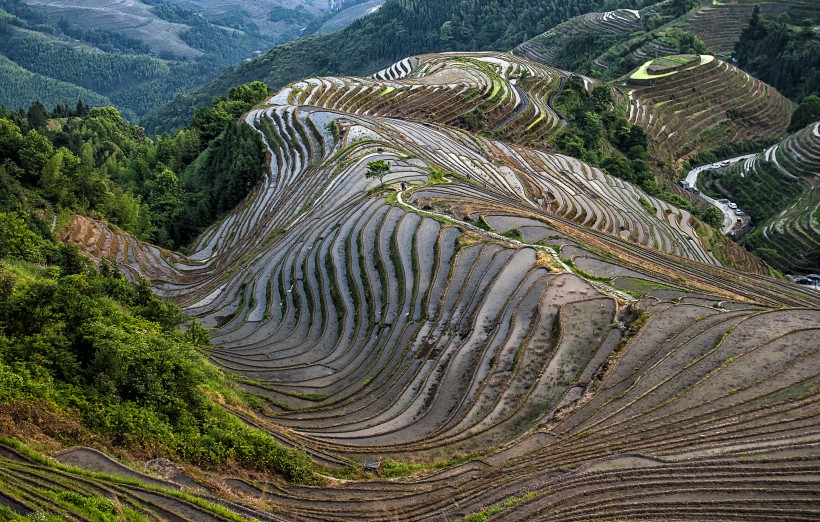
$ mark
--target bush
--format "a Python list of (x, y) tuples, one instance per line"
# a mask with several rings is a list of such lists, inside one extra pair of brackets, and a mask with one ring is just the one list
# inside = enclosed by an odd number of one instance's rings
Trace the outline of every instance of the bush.
[[(307, 454), (281, 445), (265, 432), (248, 426), (221, 406), (214, 397), (240, 406), (244, 403), (224, 374), (211, 365), (197, 349), (207, 332), (200, 327), (191, 333), (177, 329), (185, 317), (174, 305), (157, 301), (143, 281), (134, 288), (111, 264), (103, 262), (97, 270), (84, 263), (78, 270), (48, 269), (15, 265), (0, 270), (0, 402), (46, 399), (62, 410), (72, 410), (89, 429), (122, 446), (159, 452), (203, 466), (216, 466), (232, 461), (246, 468), (278, 472), (293, 481), (312, 482), (314, 466)], [(33, 233), (21, 217), (13, 217), (15, 235), (30, 239)]]

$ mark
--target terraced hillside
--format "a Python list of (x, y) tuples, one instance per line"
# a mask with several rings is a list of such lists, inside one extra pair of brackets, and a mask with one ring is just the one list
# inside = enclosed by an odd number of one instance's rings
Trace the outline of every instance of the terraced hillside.
[(398, 62), (366, 79), (349, 77), (311, 78), (292, 84), (274, 98), (274, 102), (313, 106), (365, 116), (387, 116), (423, 120), (467, 128), (474, 131), (487, 130), (509, 141), (540, 143), (564, 125), (562, 117), (549, 106), (550, 97), (556, 90), (566, 73), (506, 54), (490, 53), (465, 53), (457, 55), (435, 54), (410, 57)]
[(200, 496), (183, 493), (179, 484), (155, 478), (128, 468), (98, 452), (87, 449), (74, 450), (74, 454), (83, 454), (81, 459), (71, 459), (72, 463), (97, 468), (97, 474), (58, 463), (68, 455), (56, 457), (57, 462), (50, 461), (24, 447), (2, 441), (0, 445), (0, 516), (5, 520), (20, 520), (16, 517), (45, 518), (47, 512), (56, 520), (95, 520), (108, 519), (131, 520), (194, 520), (208, 522), (249, 519), (271, 521), (277, 518), (248, 506), (232, 504), (230, 510), (215, 502), (204, 500), (199, 489)]
[[(531, 520), (627, 517), (657, 519), (673, 513), (681, 519), (812, 517), (818, 515), (816, 480), (819, 474), (817, 329), (820, 298), (809, 290), (765, 276), (766, 267), (740, 249), (731, 252), (746, 264), (743, 272), (720, 266), (726, 250), (710, 250), (701, 240), (689, 214), (573, 158), (473, 135), (449, 124), (459, 121), (435, 93), (474, 89), (495, 120), (515, 122), (523, 113), (508, 80), (525, 63), (506, 55), (472, 54), (409, 58), (367, 80), (319, 78), (290, 86), (243, 119), (266, 140), (271, 167), (255, 191), (221, 223), (204, 233), (188, 257), (144, 244), (100, 221), (77, 215), (61, 235), (92, 257), (115, 260), (131, 278), (144, 274), (157, 292), (175, 300), (214, 331), (210, 360), (237, 376), (243, 388), (264, 398), (256, 425), (311, 454), (317, 463), (332, 468), (369, 459), (452, 464), (407, 479), (335, 482), (313, 487), (253, 482), (244, 477), (225, 476), (221, 488), (239, 501), (288, 520), (449, 520), (503, 510), (505, 519)], [(12, 475), (15, 490), (0, 485), (4, 505), (36, 495), (38, 478), (25, 484), (21, 472)], [(384, 183), (365, 176), (369, 164), (380, 159), (392, 165)], [(431, 108), (426, 113), (406, 101), (416, 96)], [(225, 507), (245, 516), (254, 516), (231, 503)], [(411, 117), (395, 118), (397, 110), (414, 110)]]
[(764, 14), (773, 16), (786, 12), (793, 16), (793, 20), (799, 20), (805, 17), (816, 16), (817, 4), (811, 0), (788, 0), (776, 1), (735, 0), (724, 2), (706, 2), (696, 11), (688, 16), (682, 28), (694, 34), (704, 42), (709, 52), (724, 57), (730, 56), (743, 31), (748, 25), (755, 5), (759, 5)]
[(820, 231), (818, 209), (820, 202), (817, 187), (820, 182), (820, 124), (814, 123), (761, 153), (746, 160), (724, 168), (718, 169), (710, 176), (704, 176), (701, 187), (721, 197), (729, 197), (754, 218), (756, 228), (742, 243), (775, 267), (789, 273), (815, 273), (820, 271)]
[(540, 63), (577, 72), (595, 74), (601, 77), (613, 79), (626, 73), (648, 59), (688, 52), (703, 52), (702, 43), (681, 28), (687, 17), (680, 17), (669, 1), (652, 3), (640, 10), (622, 9), (607, 12), (591, 13), (573, 18), (521, 44), (514, 49), (515, 53)]
[(633, 32), (642, 30), (643, 25), (640, 12), (635, 10), (624, 9), (614, 11), (591, 13), (572, 18), (529, 40), (516, 47), (513, 53), (527, 58), (533, 61), (550, 65), (561, 63), (569, 58), (565, 55), (579, 51), (577, 47), (584, 44), (589, 45), (594, 41), (596, 45), (601, 46), (607, 42), (611, 45)]
[(783, 137), (792, 109), (790, 102), (771, 87), (723, 61), (702, 54), (697, 60), (675, 56), (659, 59), (660, 67), (648, 61), (625, 80), (625, 87), (630, 100), (629, 121), (644, 127), (656, 151), (660, 150), (678, 160), (684, 159), (696, 151), (718, 147), (722, 145), (776, 140)]

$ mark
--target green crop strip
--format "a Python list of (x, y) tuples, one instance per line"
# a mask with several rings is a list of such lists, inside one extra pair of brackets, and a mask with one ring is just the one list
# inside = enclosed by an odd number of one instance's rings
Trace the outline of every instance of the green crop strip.
[(523, 495), (511, 498), (504, 502), (495, 505), (464, 517), (463, 522), (484, 522), (503, 511), (520, 503), (535, 498), (536, 492), (529, 492)]

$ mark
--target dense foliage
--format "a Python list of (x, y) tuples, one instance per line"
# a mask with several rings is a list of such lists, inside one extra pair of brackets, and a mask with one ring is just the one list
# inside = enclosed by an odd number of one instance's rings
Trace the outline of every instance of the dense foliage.
[(573, 75), (567, 81), (562, 91), (554, 100), (555, 107), (573, 122), (570, 126), (556, 137), (555, 144), (562, 152), (605, 168), (610, 174), (639, 185), (645, 190), (652, 192), (656, 190), (654, 176), (646, 163), (648, 142), (644, 129), (638, 125), (631, 125), (626, 119), (623, 109), (615, 106), (611, 89), (603, 85), (596, 86), (590, 94), (587, 90), (581, 77)]
[(278, 45), (259, 58), (227, 71), (205, 86), (179, 96), (170, 103), (146, 116), (143, 122), (149, 132), (169, 131), (186, 125), (195, 110), (210, 103), (214, 97), (226, 92), (231, 86), (259, 80), (276, 89), (294, 80), (313, 75), (354, 74), (370, 73), (406, 56), (428, 52), (459, 50), (508, 50), (520, 43), (571, 17), (595, 10), (637, 6), (635, 0), (554, 0), (547, 2), (536, 0), (496, 0), (479, 2), (474, 0), (388, 0), (378, 11), (357, 21), (338, 33), (309, 37)]
[(637, 185), (649, 194), (689, 211), (710, 225), (718, 226), (723, 218), (707, 208), (696, 208), (688, 199), (657, 186), (655, 176), (648, 163), (648, 140), (644, 129), (639, 125), (632, 125), (626, 120), (624, 108), (616, 105), (610, 87), (600, 84), (588, 92), (581, 77), (572, 74), (554, 101), (555, 109), (570, 119), (570, 125), (553, 139), (553, 144), (564, 153), (584, 160), (607, 171), (611, 175)]
[(103, 217), (138, 237), (170, 248), (183, 246), (248, 194), (265, 170), (265, 158), (262, 145), (256, 133), (236, 122), (240, 115), (270, 94), (267, 88), (259, 82), (247, 86), (237, 87), (210, 107), (199, 112), (193, 124), (171, 136), (165, 135), (153, 140), (146, 137), (140, 128), (129, 124), (112, 107), (88, 109), (83, 103), (72, 109), (60, 105), (49, 115), (42, 104), (35, 102), (26, 113), (0, 112), (0, 148), (4, 161), (0, 166), (0, 185), (11, 187), (20, 183), (34, 187), (58, 208)]
[(738, 66), (758, 78), (775, 87), (784, 95), (796, 101), (810, 94), (820, 94), (820, 43), (814, 35), (812, 19), (806, 19), (800, 27), (793, 26), (787, 14), (772, 18), (763, 17), (756, 5), (748, 27), (743, 32), (735, 50)]
[(207, 332), (193, 321), (184, 333), (179, 327), (186, 317), (173, 305), (158, 301), (143, 281), (134, 288), (114, 266), (104, 262), (95, 270), (74, 248), (55, 244), (47, 227), (19, 204), (3, 208), (0, 214), (0, 410), (5, 404), (26, 402), (70, 418), (78, 417), (84, 428), (125, 449), (162, 454), (203, 466), (221, 465), (229, 460), (248, 468), (280, 473), (292, 481), (307, 482), (312, 481), (312, 461), (304, 454), (282, 446), (263, 431), (249, 427), (222, 407), (219, 401), (241, 408), (244, 403), (222, 373), (210, 365), (197, 349), (207, 341)]

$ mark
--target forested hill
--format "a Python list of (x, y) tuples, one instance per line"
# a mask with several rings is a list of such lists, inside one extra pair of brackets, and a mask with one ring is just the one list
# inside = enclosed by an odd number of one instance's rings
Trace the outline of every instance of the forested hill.
[(203, 229), (236, 205), (252, 189), (265, 167), (265, 158), (259, 135), (236, 123), (240, 115), (269, 96), (271, 91), (257, 81), (250, 85), (238, 87), (198, 114), (192, 125), (171, 136), (165, 135), (155, 140), (146, 137), (140, 128), (126, 122), (113, 107), (92, 108), (80, 103), (75, 107), (57, 106), (50, 114), (39, 101), (31, 105), (26, 113), (8, 111), (0, 107), (0, 211), (16, 210), (18, 202), (30, 199), (26, 186), (51, 203), (56, 214), (74, 212), (101, 217), (141, 239), (169, 248), (182, 248)]
[(175, 94), (200, 85), (231, 65), (250, 59), (255, 53), (318, 28), (329, 17), (358, 0), (337, 1), (332, 9), (326, 3), (291, 2), (291, 8), (283, 8), (279, 0), (239, 1), (227, 12), (213, 0), (196, 3), (162, 0), (146, 0), (131, 2), (78, 1), (74, 2), (50, 2), (35, 0), (0, 0), (0, 81), (5, 86), (0, 92), (0, 104), (10, 108), (27, 107), (37, 99), (50, 109), (57, 105), (74, 105), (79, 98), (91, 106), (115, 106), (124, 117), (135, 122), (144, 114), (171, 99)]
[(168, 104), (147, 115), (143, 122), (149, 133), (161, 133), (185, 126), (198, 108), (205, 106), (215, 97), (224, 94), (233, 86), (259, 80), (275, 89), (300, 78), (312, 75), (367, 74), (406, 56), (428, 52), (466, 50), (507, 50), (565, 20), (591, 11), (628, 7), (633, 8), (653, 4), (657, 0), (554, 0), (547, 2), (536, 0), (389, 0), (374, 14), (357, 21), (338, 33), (306, 38), (278, 45), (259, 58), (228, 70), (204, 86), (178, 96)]
[(776, 87), (785, 95), (796, 100), (812, 94), (820, 94), (820, 40), (813, 27), (817, 22), (817, 17), (802, 19), (797, 26), (786, 14), (775, 17), (766, 17), (762, 15), (759, 7), (755, 7), (748, 26), (743, 31), (735, 50), (738, 65), (754, 76)]

